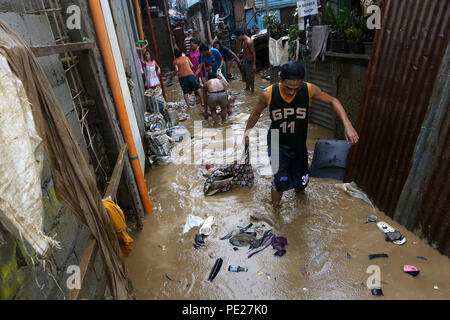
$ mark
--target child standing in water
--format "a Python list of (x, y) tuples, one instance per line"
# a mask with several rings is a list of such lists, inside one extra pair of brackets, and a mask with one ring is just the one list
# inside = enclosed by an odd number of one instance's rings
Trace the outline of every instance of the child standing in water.
[(161, 85), (160, 84), (159, 78), (158, 76), (162, 73), (161, 72), (160, 68), (155, 60), (154, 56), (148, 51), (146, 51), (144, 55), (144, 63), (145, 83), (145, 87), (148, 88), (154, 88)]
[[(189, 57), (193, 65), (193, 66), (192, 70), (195, 74), (198, 68), (199, 64), (200, 55), (201, 55), (199, 48), (200, 43), (198, 39), (194, 38), (191, 39), (191, 44)], [(202, 70), (196, 77), (197, 81), (201, 84), (206, 83), (205, 78)]]

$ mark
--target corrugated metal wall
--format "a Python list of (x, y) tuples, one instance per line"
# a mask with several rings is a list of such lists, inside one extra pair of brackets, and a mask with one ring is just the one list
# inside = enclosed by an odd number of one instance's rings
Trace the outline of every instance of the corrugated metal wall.
[[(332, 71), (332, 63), (330, 58), (324, 61), (310, 62), (309, 61), (305, 63), (306, 75), (306, 81), (313, 83), (326, 92), (333, 96), (337, 96), (336, 79)], [(312, 103), (312, 107), (310, 110), (310, 121), (334, 131), (335, 127), (335, 114), (330, 105), (321, 102), (313, 99)]]
[[(430, 105), (430, 100), (444, 53), (448, 45), (450, 22), (450, 2), (438, 0), (417, 1), (413, 0), (388, 0), (384, 2), (381, 14), (382, 20), (382, 29), (377, 32), (374, 51), (366, 80), (357, 126), (361, 140), (349, 155), (346, 180), (354, 180), (374, 201), (380, 210), (393, 217), (398, 202), (406, 181), (413, 165), (412, 157), (424, 119)], [(436, 149), (436, 156), (432, 166), (436, 181), (429, 184), (424, 194), (420, 209), (419, 218), (414, 224), (415, 230), (422, 229), (422, 233), (428, 240), (435, 238), (440, 242), (434, 245), (441, 250), (448, 244), (444, 236), (436, 236), (432, 230), (441, 230), (440, 225), (448, 219), (448, 201), (445, 197), (445, 191), (448, 198), (448, 148), (448, 134), (444, 132), (441, 147)], [(401, 215), (395, 219), (401, 221)]]

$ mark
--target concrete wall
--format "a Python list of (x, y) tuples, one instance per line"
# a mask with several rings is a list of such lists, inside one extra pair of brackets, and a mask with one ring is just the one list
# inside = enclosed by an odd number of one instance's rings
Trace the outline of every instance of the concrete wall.
[[(169, 37), (169, 31), (167, 26), (167, 22), (165, 16), (161, 17), (152, 17), (152, 22), (157, 45), (158, 50), (158, 54), (161, 66), (164, 69), (173, 69), (173, 56), (170, 42)], [(153, 52), (154, 51), (150, 27), (147, 14), (144, 9), (142, 10), (143, 16), (143, 26), (144, 34), (149, 43), (147, 48)]]
[[(121, 146), (125, 143), (118, 119), (116, 110), (107, 78), (102, 56), (97, 45), (91, 50), (77, 53), (83, 62), (80, 66), (81, 76), (86, 88), (88, 96), (96, 102), (91, 111), (96, 112), (96, 125), (104, 141), (106, 147), (106, 154), (112, 167), (116, 161)], [(117, 202), (126, 215), (128, 225), (133, 222), (138, 230), (142, 229), (142, 225), (141, 220), (144, 215), (144, 211), (135, 180), (133, 171), (129, 160), (126, 157), (123, 174), (117, 195)], [(75, 30), (69, 31), (69, 36), (72, 42), (77, 42), (82, 41), (83, 37), (90, 41), (97, 43), (98, 42), (87, 1), (81, 0), (61, 0), (61, 4), (64, 12), (67, 7), (73, 4), (79, 5), (81, 9), (81, 30)], [(138, 87), (143, 86), (142, 79), (140, 82), (135, 70), (134, 77), (137, 77), (136, 87), (131, 92), (141, 91)], [(130, 64), (130, 75), (132, 69)], [(124, 55), (128, 62), (128, 57)], [(137, 108), (136, 113), (139, 113)]]
[[(44, 232), (61, 243), (61, 249), (54, 251), (47, 266), (52, 270), (53, 278), (38, 265), (34, 269), (26, 251), (31, 252), (30, 248), (26, 249), (27, 245), (1, 228), (0, 235), (5, 239), (0, 245), (0, 299), (62, 299), (67, 295), (69, 290), (66, 285), (66, 279), (70, 275), (66, 273), (68, 265), (78, 265), (87, 240), (90, 235), (89, 229), (82, 223), (65, 207), (56, 198), (52, 175), (47, 161), (45, 161), (42, 177), (43, 196), (45, 213), (44, 220)], [(65, 73), (58, 55), (37, 58), (51, 84), (55, 97), (77, 140), (85, 157), (89, 161), (89, 157), (84, 139), (74, 111), (69, 88), (65, 80)], [(14, 13), (0, 13), (0, 20), (4, 21), (23, 37), (29, 45), (47, 45), (55, 43), (51, 31), (50, 26), (45, 16), (39, 15), (21, 15)], [(89, 299), (103, 299), (106, 286), (106, 278), (103, 268), (103, 264), (98, 255), (96, 267), (89, 271), (86, 288), (94, 286), (95, 290), (86, 291), (82, 288), (82, 296)], [(10, 10), (10, 6), (2, 7), (0, 2), (0, 10)]]

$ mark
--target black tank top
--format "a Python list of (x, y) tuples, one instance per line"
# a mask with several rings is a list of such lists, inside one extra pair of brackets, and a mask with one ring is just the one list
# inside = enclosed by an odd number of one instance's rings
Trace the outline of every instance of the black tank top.
[(280, 151), (292, 156), (296, 154), (306, 151), (306, 143), (308, 126), (309, 110), (311, 103), (311, 95), (310, 84), (304, 81), (301, 88), (294, 97), (288, 100), (282, 94), (279, 83), (274, 84), (270, 87), (269, 106), (270, 117), (272, 121), (268, 135), (268, 147), (275, 146), (275, 141), (271, 141), (271, 136), (272, 130), (278, 129)]

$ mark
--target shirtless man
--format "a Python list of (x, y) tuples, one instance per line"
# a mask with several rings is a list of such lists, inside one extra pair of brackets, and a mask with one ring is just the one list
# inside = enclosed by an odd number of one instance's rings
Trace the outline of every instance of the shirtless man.
[(242, 71), (246, 85), (245, 90), (249, 90), (254, 94), (254, 73), (256, 69), (256, 53), (254, 48), (254, 44), (253, 40), (244, 33), (242, 29), (237, 29), (234, 34), (238, 40), (242, 41), (242, 45), (243, 57), (241, 60), (242, 66)]
[(222, 80), (217, 78), (217, 76), (215, 72), (210, 71), (208, 74), (208, 80), (206, 83), (207, 100), (207, 104), (210, 109), (215, 125), (218, 125), (219, 121), (219, 118), (216, 111), (216, 107), (220, 105), (221, 111), (222, 124), (226, 120), (227, 112), (229, 109), (228, 95), (226, 91), (226, 86)]

